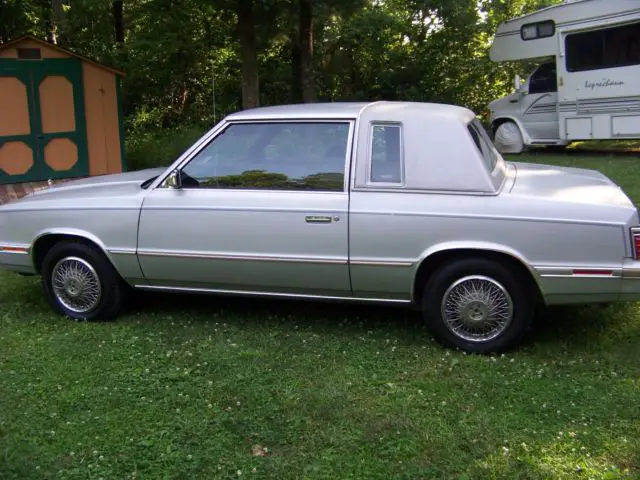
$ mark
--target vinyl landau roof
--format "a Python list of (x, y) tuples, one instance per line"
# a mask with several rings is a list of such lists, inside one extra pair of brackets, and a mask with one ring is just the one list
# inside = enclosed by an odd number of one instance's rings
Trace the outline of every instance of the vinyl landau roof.
[(378, 111), (382, 113), (394, 110), (419, 111), (423, 114), (438, 116), (454, 117), (462, 121), (468, 120), (470, 116), (475, 116), (470, 110), (464, 107), (454, 105), (422, 102), (398, 101), (376, 101), (372, 102), (326, 102), (299, 104), (292, 104), (261, 107), (239, 111), (228, 115), (225, 120), (230, 121), (283, 119), (358, 119), (364, 111)]

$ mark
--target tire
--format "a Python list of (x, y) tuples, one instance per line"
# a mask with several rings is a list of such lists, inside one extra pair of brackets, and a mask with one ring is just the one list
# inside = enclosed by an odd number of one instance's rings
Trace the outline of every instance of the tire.
[[(96, 248), (77, 241), (65, 241), (55, 244), (45, 255), (41, 271), (44, 292), (49, 303), (55, 312), (77, 320), (104, 320), (111, 319), (117, 316), (124, 302), (124, 282), (108, 259)], [(59, 281), (53, 281), (56, 274)]]
[(524, 142), (522, 134), (517, 124), (511, 121), (507, 121), (499, 125), (495, 131), (494, 140), (494, 144), (497, 150), (502, 154), (521, 154), (524, 150)]
[[(531, 283), (517, 272), (501, 263), (481, 258), (470, 258), (453, 261), (439, 268), (430, 278), (424, 288), (422, 299), (422, 311), (425, 323), (437, 340), (446, 347), (455, 348), (471, 353), (495, 353), (511, 349), (519, 344), (528, 330), (532, 322), (535, 304), (532, 293), (527, 287)], [(491, 328), (484, 323), (493, 305), (501, 314), (493, 317), (502, 320), (499, 327)], [(492, 302), (477, 292), (490, 293), (498, 300)], [(465, 289), (472, 286), (476, 289), (473, 293)], [(446, 318), (454, 319), (452, 325)]]

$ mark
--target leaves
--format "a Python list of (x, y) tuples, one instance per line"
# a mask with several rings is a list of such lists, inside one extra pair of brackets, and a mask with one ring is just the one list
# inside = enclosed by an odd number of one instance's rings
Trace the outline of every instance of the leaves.
[[(505, 20), (560, 1), (556, 0), (321, 0), (312, 2), (312, 35), (311, 64), (304, 60), (305, 98), (323, 101), (392, 99), (444, 102), (464, 105), (481, 114), (486, 110), (488, 102), (510, 92), (514, 73), (527, 74), (532, 65), (494, 64), (487, 58), (494, 30)], [(212, 123), (215, 103), (216, 120), (226, 113), (242, 108), (241, 48), (238, 41), (237, 8), (243, 0), (128, 0), (123, 3), (125, 43), (119, 48), (116, 43), (112, 0), (75, 0), (64, 4), (57, 34), (62, 46), (124, 70), (124, 108), (128, 128), (154, 129), (199, 122)], [(299, 0), (253, 0), (253, 18), (258, 69), (248, 69), (248, 76), (258, 75), (259, 105), (287, 103), (301, 99)], [(28, 32), (44, 38), (47, 31), (46, 18), (50, 17), (51, 3), (40, 0), (6, 0), (1, 4), (0, 41)]]

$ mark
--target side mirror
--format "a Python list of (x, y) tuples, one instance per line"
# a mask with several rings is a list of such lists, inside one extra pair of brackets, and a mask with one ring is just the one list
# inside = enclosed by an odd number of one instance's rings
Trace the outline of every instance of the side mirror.
[(165, 180), (165, 184), (168, 188), (177, 189), (181, 188), (181, 178), (179, 170), (173, 170)]
[(522, 82), (520, 77), (517, 73), (514, 80), (515, 88), (515, 89), (517, 93), (520, 93), (522, 89)]

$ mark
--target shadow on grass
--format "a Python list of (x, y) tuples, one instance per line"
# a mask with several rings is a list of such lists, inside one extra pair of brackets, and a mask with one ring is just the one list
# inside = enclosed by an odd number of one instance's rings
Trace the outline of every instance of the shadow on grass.
[[(317, 333), (348, 334), (370, 330), (392, 336), (408, 344), (425, 343), (433, 340), (421, 317), (420, 312), (402, 305), (395, 306), (360, 303), (213, 295), (176, 294), (137, 292), (128, 310), (129, 314), (175, 317), (183, 314), (196, 321), (208, 322), (215, 319), (231, 322), (261, 324), (268, 322), (283, 328), (296, 326), (308, 328)], [(558, 351), (567, 349), (589, 351), (605, 349), (615, 343), (621, 354), (628, 349), (636, 349), (640, 341), (640, 326), (637, 303), (577, 305), (540, 308), (537, 312), (531, 331), (521, 348), (526, 349)]]
[(403, 306), (394, 306), (332, 301), (232, 296), (144, 292), (135, 292), (127, 313), (143, 315), (150, 314), (171, 316), (185, 314), (197, 321), (210, 321), (215, 316), (228, 322), (232, 321), (262, 323), (266, 318), (275, 319), (283, 325), (305, 325), (318, 330), (347, 327), (368, 330), (375, 329), (419, 331), (424, 329), (419, 312)]
[(606, 351), (617, 356), (627, 356), (631, 350), (637, 350), (640, 340), (640, 322), (638, 318), (638, 303), (613, 303), (611, 304), (599, 304), (556, 306), (540, 309), (533, 324), (533, 330), (526, 344), (527, 348), (562, 350), (581, 351), (585, 353)]
[[(144, 321), (167, 322), (183, 318), (203, 324), (221, 321), (237, 325), (272, 325), (278, 328), (306, 328), (316, 333), (344, 336), (371, 332), (392, 337), (406, 344), (419, 344), (432, 343), (431, 333), (425, 327), (419, 312), (401, 305), (393, 306), (356, 303), (216, 295), (176, 294), (136, 291), (123, 317), (137, 317)], [(550, 355), (563, 351), (597, 352), (607, 350), (616, 355), (624, 355), (636, 350), (640, 344), (640, 303), (620, 303), (607, 305), (583, 305), (550, 307), (538, 310), (532, 330), (520, 350), (538, 352), (547, 350)], [(15, 311), (33, 318), (50, 312), (38, 281), (33, 279), (11, 278), (0, 300), (7, 311)]]

